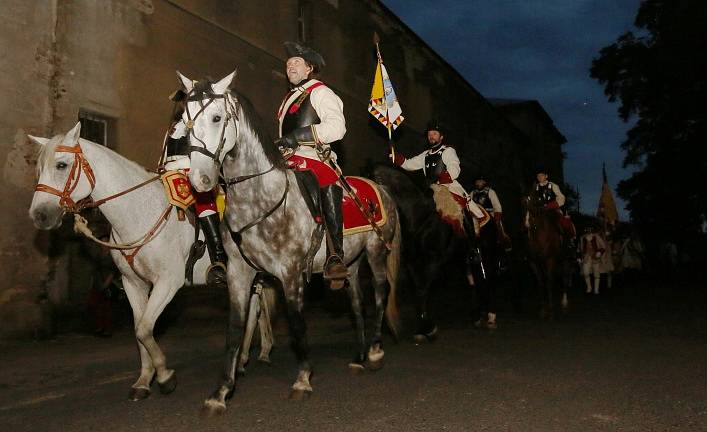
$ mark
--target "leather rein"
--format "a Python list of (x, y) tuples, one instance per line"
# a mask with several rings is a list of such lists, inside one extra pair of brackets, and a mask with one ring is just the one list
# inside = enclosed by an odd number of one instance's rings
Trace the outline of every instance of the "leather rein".
[[(125, 244), (108, 243), (95, 238), (86, 224), (86, 220), (78, 214), (83, 210), (89, 208), (96, 208), (110, 201), (132, 192), (160, 179), (160, 176), (154, 176), (134, 186), (96, 201), (92, 200), (90, 196), (75, 202), (71, 196), (80, 182), (82, 172), (86, 177), (93, 192), (95, 185), (95, 175), (78, 142), (73, 146), (56, 146), (55, 153), (74, 153), (74, 162), (62, 191), (42, 183), (36, 184), (35, 191), (48, 193), (59, 197), (59, 204), (64, 212), (74, 214), (76, 230), (90, 239), (108, 248), (120, 250), (132, 268), (134, 258), (142, 247), (155, 238), (163, 224), (167, 222), (171, 213), (172, 206), (168, 205), (152, 228), (144, 235), (135, 241)], [(122, 250), (133, 250), (129, 255)]]

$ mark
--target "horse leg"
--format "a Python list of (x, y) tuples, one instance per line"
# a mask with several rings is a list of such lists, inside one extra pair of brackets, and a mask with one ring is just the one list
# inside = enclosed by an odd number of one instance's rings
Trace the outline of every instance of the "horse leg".
[(546, 318), (547, 314), (546, 297), (546, 282), (544, 273), (539, 265), (535, 261), (531, 260), (530, 265), (532, 271), (536, 278), (538, 294), (540, 299), (540, 318)]
[(367, 348), (365, 334), (365, 325), (362, 308), (361, 293), (359, 278), (359, 271), (361, 260), (361, 256), (349, 266), (349, 271), (350, 275), (346, 289), (350, 298), (352, 312), (354, 317), (356, 338), (357, 350), (352, 361), (348, 365), (352, 372), (363, 371), (366, 358), (366, 354)]
[[(239, 354), (239, 359), (237, 365), (237, 373), (241, 374), (245, 374), (245, 367), (249, 360), (252, 341), (257, 326), (260, 320), (261, 314), (261, 304), (260, 293), (256, 292), (258, 282), (256, 282), (251, 288), (251, 293), (248, 308), (246, 313), (246, 317), (245, 329), (243, 333), (243, 339), (240, 345)], [(262, 291), (262, 284), (260, 289)]]
[(418, 280), (416, 283), (416, 295), (418, 311), (418, 328), (414, 335), (414, 339), (417, 344), (433, 341), (436, 337), (438, 329), (429, 312), (429, 305), (430, 289), (443, 263), (438, 259), (423, 267), (423, 271), (419, 271), (419, 267), (411, 269), (412, 274), (418, 273)]
[(368, 354), (368, 359), (366, 365), (370, 370), (379, 370), (383, 365), (384, 352), (382, 348), (382, 327), (386, 305), (386, 278), (391, 286), (391, 291), (394, 290), (393, 284), (397, 283), (397, 275), (387, 275), (386, 268), (386, 259), (384, 250), (378, 251), (367, 251), (369, 265), (372, 271), (376, 312), (375, 311), (373, 334), (371, 344)]
[(149, 353), (156, 373), (156, 378), (160, 387), (160, 391), (164, 394), (171, 393), (176, 387), (176, 378), (175, 371), (166, 367), (166, 357), (157, 343), (154, 338), (153, 331), (155, 323), (162, 312), (181, 286), (180, 282), (168, 280), (159, 280), (154, 284), (146, 306), (145, 311), (136, 326), (136, 336)]
[(292, 342), (292, 347), (295, 353), (298, 364), (298, 375), (296, 381), (293, 383), (290, 398), (294, 400), (300, 400), (308, 398), (313, 391), (310, 381), (312, 370), (309, 360), (309, 348), (306, 335), (306, 325), (303, 314), (303, 283), (300, 277), (301, 272), (294, 272), (294, 276), (291, 277), (289, 281), (283, 281), (286, 292), (286, 303), (288, 320)]
[(548, 314), (549, 319), (554, 319), (554, 291), (555, 287), (554, 287), (556, 275), (556, 261), (553, 259), (549, 259), (546, 264), (545, 274), (545, 283), (547, 296)]
[[(137, 277), (131, 278), (123, 275), (123, 286), (132, 310), (135, 326), (137, 332), (137, 325), (144, 313), (148, 299), (148, 285)], [(135, 401), (147, 398), (150, 394), (150, 386), (155, 371), (149, 353), (143, 344), (138, 340), (138, 345), (141, 361), (141, 369), (139, 377), (132, 386), (129, 395), (129, 399)]]
[(270, 287), (264, 287), (260, 299), (261, 303), (260, 308), (259, 326), (261, 338), (260, 341), (261, 345), (258, 360), (264, 363), (270, 364), (270, 353), (274, 345), (274, 339), (272, 330), (271, 311), (274, 311), (276, 306), (276, 295), (275, 290)]
[(204, 403), (204, 409), (207, 414), (218, 414), (224, 412), (226, 408), (226, 401), (230, 396), (235, 388), (236, 383), (237, 363), (239, 357), (242, 333), (241, 323), (246, 320), (247, 309), (252, 281), (256, 272), (244, 265), (238, 267), (233, 259), (229, 261), (227, 272), (228, 277), (229, 299), (230, 304), (226, 342), (226, 352), (224, 369), (221, 381), (213, 393)]

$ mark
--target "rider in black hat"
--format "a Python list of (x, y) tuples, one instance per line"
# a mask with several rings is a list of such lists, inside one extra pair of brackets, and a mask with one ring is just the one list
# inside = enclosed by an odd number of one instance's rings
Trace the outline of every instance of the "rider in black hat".
[(341, 205), (343, 194), (342, 188), (337, 184), (338, 174), (325, 162), (329, 158), (337, 158), (330, 146), (343, 138), (346, 131), (342, 100), (330, 88), (314, 77), (325, 64), (323, 57), (311, 48), (294, 42), (285, 42), (285, 48), (287, 56), (286, 71), (291, 90), (284, 98), (278, 111), (279, 129), (279, 137), (276, 143), (288, 160), (288, 166), (298, 171), (310, 171), (315, 175), (320, 189), (321, 207), (328, 235), (326, 236), (329, 255), (325, 265), (324, 278), (331, 280), (331, 288), (341, 288), (349, 273), (344, 262), (343, 237), (343, 217)]

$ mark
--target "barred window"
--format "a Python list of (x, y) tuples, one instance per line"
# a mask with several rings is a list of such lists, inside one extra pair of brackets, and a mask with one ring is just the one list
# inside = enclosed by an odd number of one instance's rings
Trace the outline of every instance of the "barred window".
[(115, 144), (111, 138), (112, 138), (114, 131), (114, 120), (106, 116), (83, 110), (79, 110), (79, 121), (81, 124), (81, 130), (80, 134), (81, 138), (106, 146), (110, 148), (114, 148)]

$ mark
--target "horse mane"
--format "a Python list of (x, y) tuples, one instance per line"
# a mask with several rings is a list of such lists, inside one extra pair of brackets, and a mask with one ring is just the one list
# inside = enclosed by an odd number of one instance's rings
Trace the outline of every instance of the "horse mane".
[(373, 166), (372, 171), (372, 176), (375, 181), (387, 187), (393, 195), (401, 211), (401, 215), (410, 223), (414, 221), (419, 223), (437, 212), (432, 196), (432, 192), (427, 188), (423, 189), (419, 186), (415, 182), (408, 173), (400, 168), (392, 166), (388, 164), (378, 164)]
[[(229, 88), (228, 92), (236, 98), (240, 107), (241, 117), (239, 120), (241, 126), (250, 131), (255, 139), (262, 145), (265, 155), (270, 163), (277, 168), (284, 168), (285, 162), (279, 149), (275, 144), (263, 123), (262, 119), (255, 109), (251, 101), (244, 95), (234, 89)], [(209, 99), (215, 96), (212, 86), (215, 82), (208, 76), (196, 81), (188, 99), (191, 101), (200, 101), (205, 99)]]
[(240, 123), (250, 130), (255, 138), (262, 146), (265, 155), (270, 163), (277, 168), (285, 168), (285, 161), (279, 149), (274, 142), (263, 123), (262, 118), (255, 109), (251, 101), (244, 95), (232, 89), (231, 92), (238, 100), (242, 116)]

